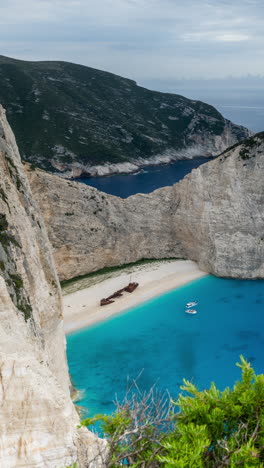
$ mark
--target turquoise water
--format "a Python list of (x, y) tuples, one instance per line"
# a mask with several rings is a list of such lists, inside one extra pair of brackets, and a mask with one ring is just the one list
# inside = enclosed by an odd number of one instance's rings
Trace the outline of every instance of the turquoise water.
[[(88, 415), (92, 415), (99, 412), (108, 413), (114, 409), (113, 401), (116, 395), (121, 399), (126, 389), (128, 379), (134, 379), (142, 372), (139, 382), (141, 389), (148, 390), (155, 382), (158, 389), (169, 390), (171, 396), (176, 397), (183, 378), (191, 379), (200, 389), (207, 388), (213, 379), (221, 389), (228, 385), (232, 385), (239, 376), (239, 370), (235, 365), (241, 353), (250, 360), (258, 373), (264, 372), (263, 352), (264, 348), (264, 280), (253, 281), (224, 279), (208, 276), (179, 288), (114, 317), (105, 322), (67, 336), (68, 347), (67, 351), (71, 376), (76, 387), (85, 392), (80, 404), (86, 407)], [(195, 299), (199, 300), (196, 315), (189, 315), (184, 312), (184, 304)]]

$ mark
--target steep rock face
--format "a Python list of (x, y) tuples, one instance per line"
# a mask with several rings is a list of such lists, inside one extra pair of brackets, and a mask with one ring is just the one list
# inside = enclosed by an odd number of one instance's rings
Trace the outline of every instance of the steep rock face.
[(258, 134), (245, 142), (230, 149), (215, 160), (205, 164), (194, 170), (181, 181), (173, 186), (159, 189), (148, 195), (139, 194), (132, 196), (125, 200), (105, 194), (85, 185), (63, 180), (42, 171), (28, 169), (33, 191), (39, 203), (49, 233), (60, 278), (65, 279), (91, 272), (106, 266), (118, 265), (146, 258), (180, 257), (196, 260), (201, 268), (216, 275), (244, 278), (264, 277), (264, 226), (263, 215), (264, 193), (263, 181), (264, 167), (264, 141), (263, 134)]
[(4, 109), (0, 105), (0, 309), (0, 398), (1, 402), (0, 421), (0, 466), (6, 468), (27, 467), (38, 468), (63, 468), (78, 461), (80, 467), (86, 467), (87, 451), (92, 452), (91, 457), (96, 453), (96, 441), (87, 431), (77, 431), (78, 417), (70, 398), (68, 372), (65, 354), (65, 340), (63, 331), (61, 298), (59, 285), (50, 251), (50, 247), (45, 228), (37, 207), (33, 201), (28, 181), (23, 171), (15, 140), (6, 120)]
[(135, 261), (141, 258), (156, 258), (181, 256), (181, 249), (176, 240), (171, 217), (175, 213), (171, 204), (171, 197), (167, 197), (166, 191), (158, 192), (154, 195), (136, 195), (124, 200), (114, 196), (104, 194), (95, 189), (80, 183), (67, 181), (39, 170), (31, 171), (30, 169), (28, 173), (34, 195), (37, 199), (48, 230), (49, 237), (54, 250), (54, 256), (59, 277), (65, 279), (97, 270), (106, 266), (112, 266)]
[(7, 110), (7, 114), (17, 139), (22, 158), (52, 172), (58, 171), (72, 177), (84, 174), (99, 175), (116, 172), (135, 172), (139, 167), (149, 164), (160, 164), (183, 158), (201, 155), (209, 156), (218, 154), (228, 146), (249, 136), (248, 130), (225, 119), (214, 107), (199, 101), (191, 100), (179, 95), (151, 91), (137, 85), (134, 81), (106, 72), (75, 64), (64, 62), (28, 62), (0, 56), (0, 101)]
[(182, 198), (180, 209), (176, 214), (175, 219), (176, 226), (181, 220), (183, 229), (181, 234), (185, 251), (188, 257), (198, 261), (201, 268), (218, 276), (241, 278), (264, 278), (264, 219), (263, 215), (264, 203), (264, 189), (263, 185), (264, 163), (264, 133), (259, 133), (245, 142), (230, 149), (215, 160), (208, 163), (195, 170), (182, 181), (173, 187), (175, 193)]

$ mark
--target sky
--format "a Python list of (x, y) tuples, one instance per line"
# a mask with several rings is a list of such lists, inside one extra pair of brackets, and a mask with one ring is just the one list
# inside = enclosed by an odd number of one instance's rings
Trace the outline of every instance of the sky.
[(146, 84), (152, 81), (172, 80), (182, 78), (190, 79), (253, 75), (264, 75), (264, 0), (11, 0), (5, 1), (0, 2), (0, 54), (27, 60), (65, 60), (112, 72), (135, 80), (140, 83)]

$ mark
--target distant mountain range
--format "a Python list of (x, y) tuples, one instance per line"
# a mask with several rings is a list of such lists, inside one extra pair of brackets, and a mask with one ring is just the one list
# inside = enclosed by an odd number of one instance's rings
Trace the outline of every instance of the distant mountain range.
[(106, 72), (66, 62), (28, 62), (0, 56), (0, 101), (7, 111), (7, 116), (16, 136), (22, 158), (42, 168), (52, 172), (60, 171), (66, 175), (73, 176), (84, 174), (98, 175), (115, 172), (133, 172), (140, 166), (165, 162), (196, 155), (216, 155), (229, 146), (249, 136), (248, 130), (227, 120), (213, 107), (198, 101), (191, 100), (179, 95), (151, 91), (137, 85), (134, 81)]

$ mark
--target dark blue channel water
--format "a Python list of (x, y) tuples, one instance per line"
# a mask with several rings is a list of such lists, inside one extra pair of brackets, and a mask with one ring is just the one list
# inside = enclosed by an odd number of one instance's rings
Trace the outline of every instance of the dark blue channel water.
[(84, 177), (75, 179), (75, 181), (81, 182), (94, 187), (103, 192), (124, 198), (137, 193), (149, 193), (158, 188), (171, 185), (172, 185), (185, 177), (184, 176), (202, 164), (212, 159), (213, 158), (209, 158), (200, 157), (195, 159), (178, 161), (172, 164), (157, 166), (150, 166), (138, 173), (123, 175), (125, 174), (102, 177)]
[[(225, 279), (208, 276), (153, 299), (97, 325), (68, 335), (67, 340), (67, 348), (70, 373), (77, 388), (85, 392), (80, 404), (87, 409), (87, 414), (92, 415), (98, 412), (109, 413), (114, 409), (113, 401), (116, 395), (121, 399), (125, 392), (128, 379), (134, 379), (143, 371), (139, 381), (140, 388), (147, 390), (155, 383), (160, 390), (169, 390), (171, 396), (176, 397), (183, 378), (190, 379), (202, 389), (208, 387), (213, 380), (222, 389), (233, 384), (240, 374), (236, 364), (241, 353), (251, 362), (258, 373), (264, 372), (264, 280), (253, 281)], [(194, 299), (199, 301), (196, 315), (185, 314), (185, 304)]]

